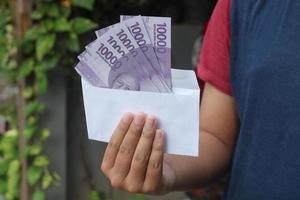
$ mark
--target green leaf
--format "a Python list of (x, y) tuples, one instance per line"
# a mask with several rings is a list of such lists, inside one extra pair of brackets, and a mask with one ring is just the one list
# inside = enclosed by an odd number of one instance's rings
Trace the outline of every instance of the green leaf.
[(84, 33), (93, 29), (97, 27), (97, 24), (90, 20), (86, 18), (78, 17), (76, 18), (75, 18), (71, 21), (72, 25), (72, 28), (75, 33), (80, 34)]
[(8, 131), (7, 131), (4, 137), (4, 139), (9, 138), (16, 138), (18, 135), (18, 131), (16, 129), (12, 129)]
[(48, 5), (44, 3), (38, 3), (36, 8), (33, 10), (32, 17), (34, 20), (38, 20), (45, 16), (46, 13), (48, 9)]
[(24, 38), (24, 42), (32, 41), (37, 39), (40, 35), (43, 35), (47, 33), (47, 27), (44, 25), (37, 25), (33, 26), (33, 27), (26, 31)]
[(10, 59), (7, 65), (7, 69), (10, 70), (16, 69), (17, 65), (17, 63), (15, 59), (11, 60)]
[(38, 28), (40, 27), (35, 26), (31, 28), (32, 29), (27, 30), (24, 36), (24, 40), (27, 41), (31, 41), (37, 39), (37, 38), (39, 34), (39, 30)]
[(25, 116), (28, 116), (35, 112), (39, 112), (38, 113), (44, 110), (44, 105), (38, 102), (34, 101), (30, 102), (28, 102), (25, 107)]
[(51, 31), (54, 27), (54, 21), (51, 19), (47, 19), (43, 21), (42, 20), (42, 24), (47, 30), (47, 32)]
[(43, 176), (42, 181), (42, 187), (43, 189), (47, 189), (51, 184), (53, 180), (52, 175), (51, 177), (50, 173), (47, 173)]
[(61, 179), (60, 175), (56, 172), (52, 172), (52, 175), (54, 179), (56, 182), (60, 182), (61, 180)]
[(31, 126), (36, 126), (38, 121), (38, 119), (36, 117), (32, 116), (31, 115), (28, 119), (28, 124)]
[(71, 25), (70, 24), (65, 17), (59, 17), (54, 23), (54, 30), (57, 32), (65, 32), (70, 30), (71, 29)]
[(62, 17), (68, 18), (69, 17), (71, 13), (71, 9), (68, 7), (60, 6), (60, 12)]
[(0, 176), (2, 176), (6, 174), (8, 169), (8, 162), (4, 160), (0, 160)]
[(136, 195), (135, 198), (135, 200), (145, 200), (145, 197), (142, 195)]
[(42, 149), (42, 147), (40, 143), (36, 143), (38, 144), (34, 144), (28, 147), (28, 154), (32, 156), (35, 156), (41, 153)]
[(19, 80), (26, 77), (27, 76), (32, 72), (34, 67), (34, 63), (33, 59), (27, 59), (21, 66), (18, 72), (18, 78)]
[(33, 9), (31, 16), (33, 20), (39, 20), (43, 17), (44, 13), (42, 12), (40, 11), (42, 10), (35, 9), (34, 11)]
[(7, 132), (6, 133), (2, 139), (0, 141), (0, 148), (3, 153), (4, 157), (4, 159), (12, 159), (16, 158), (17, 154), (17, 145), (18, 137), (17, 133), (19, 133), (15, 130), (11, 130)]
[(32, 200), (45, 200), (46, 198), (44, 192), (43, 192), (39, 190), (38, 190), (34, 192), (32, 196)]
[(51, 17), (58, 17), (60, 13), (59, 14), (59, 9), (58, 5), (60, 4), (56, 4), (52, 3), (48, 6), (48, 10), (47, 14)]
[(44, 141), (50, 136), (50, 132), (49, 129), (43, 129), (41, 133), (41, 140)]
[(49, 163), (49, 159), (45, 156), (41, 156), (43, 155), (39, 156), (38, 156), (34, 159), (33, 164), (35, 166), (40, 167), (44, 167), (48, 165)]
[(42, 61), (35, 67), (36, 71), (36, 72), (37, 77), (39, 75), (37, 74), (44, 73), (49, 70), (52, 69), (57, 66), (58, 62), (61, 57), (60, 55), (54, 52), (52, 52), (51, 56), (48, 57), (50, 58), (46, 58)]
[(81, 7), (91, 11), (93, 10), (93, 7), (95, 0), (83, 0), (85, 1), (81, 0), (72, 0), (72, 4), (75, 6)]
[(20, 174), (20, 163), (18, 160), (14, 160), (10, 163), (9, 168), (7, 174), (7, 190), (6, 195), (5, 195), (7, 199), (15, 199), (17, 196), (19, 191), (18, 189)]
[(37, 130), (37, 127), (35, 126), (27, 126), (24, 131), (24, 135), (27, 140), (30, 140)]
[(40, 94), (42, 94), (46, 92), (48, 87), (48, 82), (47, 77), (45, 73), (38, 73), (36, 79), (37, 77), (36, 82), (36, 88)]
[(91, 191), (90, 193), (89, 200), (101, 200), (100, 196), (97, 191)]
[(42, 36), (38, 38), (36, 45), (36, 55), (38, 60), (41, 61), (44, 57), (46, 53), (50, 51), (53, 47), (55, 43), (56, 37), (56, 35), (54, 34), (48, 34), (43, 36)]
[(28, 183), (32, 186), (36, 184), (40, 178), (42, 174), (42, 169), (38, 167), (33, 167), (33, 166), (29, 168), (27, 175)]
[(67, 47), (70, 51), (77, 52), (80, 50), (79, 42), (79, 38), (78, 37), (75, 33), (71, 33), (67, 42)]
[[(5, 180), (1, 180), (0, 178), (0, 194), (2, 194), (4, 194), (6, 190), (6, 181)], [(0, 195), (0, 199), (1, 199), (1, 195)], [(3, 197), (2, 199), (4, 199)]]
[(23, 97), (27, 99), (32, 97), (34, 93), (34, 91), (32, 87), (28, 87), (24, 89), (23, 93)]

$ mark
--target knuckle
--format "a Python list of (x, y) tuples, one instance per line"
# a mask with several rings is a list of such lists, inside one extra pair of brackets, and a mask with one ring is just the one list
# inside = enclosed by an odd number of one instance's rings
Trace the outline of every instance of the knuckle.
[(132, 185), (128, 185), (126, 189), (128, 192), (132, 193), (136, 193), (140, 192), (140, 187)]
[(130, 155), (133, 150), (132, 149), (132, 148), (125, 146), (121, 146), (119, 152), (121, 154), (126, 155)]
[(111, 140), (110, 142), (109, 140), (108, 146), (109, 148), (115, 151), (118, 151), (119, 150), (119, 146), (115, 141)]
[(160, 152), (163, 151), (164, 146), (163, 145), (162, 143), (157, 143), (153, 145), (153, 150), (156, 151)]
[(142, 135), (142, 137), (148, 140), (153, 140), (154, 136), (155, 135), (153, 130), (152, 129), (148, 130), (150, 129), (144, 129)]
[(154, 170), (159, 169), (160, 169), (161, 165), (161, 163), (159, 161), (155, 160), (150, 160), (149, 163), (149, 167), (152, 169), (156, 169)]
[(100, 170), (106, 175), (108, 171), (108, 165), (107, 167), (106, 163), (102, 162), (101, 167), (100, 165)]
[(131, 126), (129, 132), (129, 133), (134, 135), (135, 136), (139, 136), (139, 135), (142, 131), (142, 127), (144, 126), (140, 125), (135, 125), (135, 124)]
[(120, 189), (122, 186), (122, 181), (120, 181), (120, 179), (114, 177), (110, 179), (111, 185), (113, 188)]
[(137, 153), (134, 157), (134, 161), (138, 163), (144, 164), (148, 162), (148, 156), (145, 154), (141, 153)]
[(155, 185), (149, 184), (145, 184), (143, 188), (143, 192), (146, 193), (150, 193), (155, 192), (157, 187)]

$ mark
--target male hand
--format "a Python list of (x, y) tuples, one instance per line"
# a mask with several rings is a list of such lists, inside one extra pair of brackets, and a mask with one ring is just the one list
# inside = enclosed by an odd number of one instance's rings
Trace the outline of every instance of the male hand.
[[(127, 112), (117, 126), (113, 134), (105, 152), (101, 168), (104, 173), (109, 179), (113, 187), (135, 193), (139, 193), (158, 194), (166, 191), (167, 184), (168, 180), (173, 179), (164, 176), (163, 173), (164, 147), (164, 138), (163, 131), (157, 128), (157, 119), (153, 116), (147, 116), (143, 113), (139, 113), (135, 115)], [(165, 173), (170, 175), (170, 168), (165, 164), (164, 168), (167, 167), (169, 172)]]

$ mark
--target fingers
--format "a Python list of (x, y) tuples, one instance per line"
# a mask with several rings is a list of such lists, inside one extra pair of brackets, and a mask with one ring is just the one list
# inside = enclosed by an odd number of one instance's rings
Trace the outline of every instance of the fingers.
[(131, 124), (129, 129), (124, 138), (115, 161), (113, 172), (114, 173), (116, 178), (119, 179), (124, 179), (127, 175), (129, 171), (131, 164), (132, 158), (134, 154), (136, 147), (138, 143), (145, 123), (146, 115), (143, 113), (138, 113), (134, 118), (133, 122)]
[(157, 130), (157, 121), (155, 117), (151, 116), (147, 117), (144, 113), (140, 113), (134, 116), (130, 113), (126, 113), (115, 130), (105, 152), (101, 168), (104, 173), (110, 180), (113, 187), (126, 190), (126, 191), (140, 193), (150, 193), (159, 190), (162, 180), (162, 172), (164, 148), (164, 139), (162, 130)]
[(145, 179), (143, 187), (143, 191), (146, 193), (152, 192), (158, 190), (158, 186), (159, 188), (160, 186), (162, 175), (163, 160), (164, 152), (164, 135), (162, 130), (158, 129), (156, 132), (151, 154), (148, 165)]
[(102, 170), (107, 176), (109, 171), (114, 165), (116, 157), (119, 151), (120, 146), (127, 132), (134, 117), (133, 114), (129, 113), (125, 113), (121, 120), (117, 126), (109, 142), (104, 155), (103, 160), (101, 167)]
[(139, 186), (141, 186), (141, 190), (142, 188), (145, 177), (148, 164), (148, 161), (151, 154), (152, 146), (155, 135), (155, 133), (157, 125), (157, 121), (155, 117), (153, 116), (149, 116), (146, 120), (145, 127), (144, 125), (143, 131), (137, 146), (133, 157), (129, 173), (127, 177), (127, 181), (130, 182), (136, 186), (133, 187), (137, 188)]

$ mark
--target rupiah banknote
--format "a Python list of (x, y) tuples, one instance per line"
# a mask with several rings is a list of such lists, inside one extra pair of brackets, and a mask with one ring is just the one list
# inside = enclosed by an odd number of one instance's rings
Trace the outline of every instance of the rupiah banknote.
[(166, 85), (161, 78), (160, 74), (155, 71), (151, 64), (147, 59), (142, 51), (141, 47), (137, 43), (137, 42), (133, 37), (127, 28), (123, 23), (118, 23), (107, 27), (106, 27), (95, 32), (98, 38), (99, 38), (105, 34), (109, 33), (111, 38), (109, 42), (113, 48), (117, 49), (121, 52), (123, 51), (132, 59), (134, 64), (137, 64), (137, 70), (139, 73), (139, 75), (143, 77), (143, 80), (147, 80), (151, 82), (148, 83), (151, 84), (156, 88), (157, 88), (159, 92), (170, 92), (171, 90)]
[(100, 87), (116, 89), (156, 92), (172, 92), (171, 77), (171, 61), (170, 54), (171, 46), (170, 42), (171, 36), (170, 30), (171, 22), (170, 18), (135, 16), (120, 16), (120, 22), (96, 31), (97, 39), (87, 45), (85, 50), (78, 56), (79, 61), (75, 67), (76, 70), (80, 76), (92, 85), (96, 87)]
[(171, 78), (171, 18), (167, 17), (163, 17), (141, 16), (136, 16), (120, 15), (120, 21), (129, 21), (127, 20), (134, 21), (142, 21), (138, 18), (141, 18), (144, 23), (147, 32), (155, 53), (158, 63), (158, 65), (152, 57), (151, 61), (153, 61), (157, 71), (160, 71), (161, 75), (162, 75), (164, 80), (170, 89), (172, 87)]
[(105, 83), (105, 87), (116, 89), (135, 90), (151, 91), (156, 92), (161, 92), (151, 81), (148, 77), (143, 74), (142, 68), (138, 66), (137, 62), (129, 51), (121, 42), (121, 41), (117, 39), (118, 29), (116, 28), (104, 34), (96, 40), (88, 45), (86, 48), (87, 53), (79, 60), (94, 60), (89, 64), (101, 67), (101, 71), (98, 72), (100, 75), (101, 80)]
[(164, 78), (162, 72), (162, 70), (154, 50), (154, 47), (150, 39), (148, 32), (144, 23), (141, 16), (128, 16), (130, 17), (123, 16), (125, 17), (120, 17), (122, 18), (121, 22), (124, 22), (126, 26), (127, 26), (134, 38), (136, 38), (138, 44), (141, 48), (144, 54), (148, 60), (151, 64), (151, 65), (154, 69), (160, 76), (166, 86), (166, 87), (171, 88), (167, 83), (171, 81), (169, 80)]
[[(123, 24), (119, 23), (104, 29), (97, 32), (98, 39), (108, 37), (107, 42), (116, 52), (122, 56), (127, 58), (128, 59), (124, 60), (124, 65), (130, 65), (132, 69), (136, 71), (138, 79), (139, 89), (145, 91), (162, 92), (166, 92), (164, 88), (156, 86), (155, 84), (156, 83), (151, 81), (150, 77), (143, 67), (138, 64), (138, 60), (136, 59), (137, 55), (137, 53), (136, 49), (138, 48), (137, 43), (135, 46), (134, 40), (127, 29)], [(87, 49), (88, 51), (92, 51), (92, 49), (88, 45)], [(97, 43), (96, 41), (95, 44)], [(96, 48), (98, 47), (93, 47)]]

